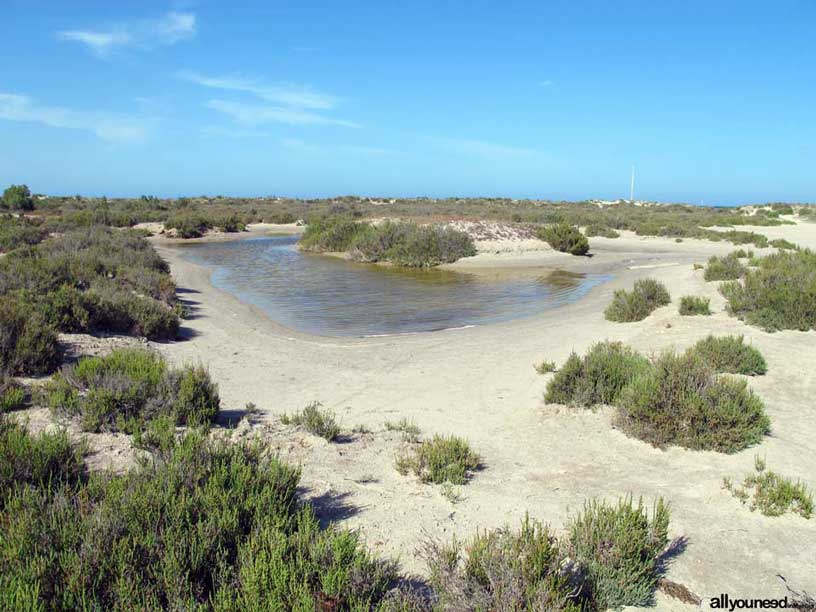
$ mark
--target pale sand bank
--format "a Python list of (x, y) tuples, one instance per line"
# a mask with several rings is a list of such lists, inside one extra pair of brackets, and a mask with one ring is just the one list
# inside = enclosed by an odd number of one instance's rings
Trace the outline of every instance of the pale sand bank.
[[(783, 596), (779, 573), (794, 587), (816, 591), (816, 521), (789, 515), (773, 519), (749, 510), (721, 488), (724, 475), (739, 480), (752, 469), (756, 453), (766, 457), (770, 468), (816, 486), (816, 376), (816, 332), (765, 333), (728, 316), (715, 283), (706, 283), (691, 264), (736, 249), (732, 244), (639, 237), (626, 233), (619, 239), (592, 238), (594, 258), (576, 258), (549, 250), (495, 249), (453, 264), (450, 269), (475, 272), (517, 267), (611, 273), (616, 277), (576, 303), (533, 318), (482, 327), (381, 338), (324, 338), (293, 332), (210, 285), (208, 270), (183, 260), (164, 238), (153, 239), (195, 315), (183, 324), (188, 340), (155, 346), (173, 362), (200, 361), (208, 365), (227, 407), (238, 409), (250, 401), (258, 405), (264, 425), (241, 430), (248, 435), (260, 431), (277, 443), (283, 456), (303, 462), (303, 482), (312, 498), (345, 508), (333, 516), (343, 525), (359, 528), (372, 548), (399, 558), (407, 571), (424, 571), (416, 551), (424, 538), (468, 537), (478, 529), (517, 523), (527, 512), (558, 527), (591, 496), (642, 495), (647, 502), (662, 494), (672, 505), (671, 535), (688, 537), (687, 549), (672, 564), (667, 577), (706, 597), (728, 592), (733, 596)], [(674, 346), (683, 349), (711, 332), (741, 334), (763, 351), (769, 365), (768, 375), (750, 379), (750, 385), (765, 401), (774, 432), (759, 446), (732, 456), (672, 448), (663, 452), (613, 429), (609, 410), (590, 411), (543, 404), (542, 395), (550, 375), (537, 375), (532, 366), (546, 357), (561, 365), (573, 349), (581, 353), (599, 339), (621, 340), (646, 353)], [(487, 468), (460, 490), (463, 500), (453, 505), (435, 488), (396, 473), (392, 460), (400, 444), (398, 433), (384, 433), (383, 422), (404, 417), (414, 420), (426, 435), (451, 432), (466, 437), (483, 457)], [(667, 284), (674, 301), (640, 323), (620, 324), (605, 321), (602, 313), (614, 290), (648, 275)], [(335, 444), (280, 426), (276, 414), (298, 410), (313, 399), (336, 411), (346, 430), (362, 423), (375, 433), (354, 436), (349, 443)], [(679, 317), (676, 304), (685, 293), (711, 297), (712, 317)], [(803, 244), (816, 244), (816, 224), (751, 230), (776, 233)], [(660, 595), (660, 608), (683, 607)]]

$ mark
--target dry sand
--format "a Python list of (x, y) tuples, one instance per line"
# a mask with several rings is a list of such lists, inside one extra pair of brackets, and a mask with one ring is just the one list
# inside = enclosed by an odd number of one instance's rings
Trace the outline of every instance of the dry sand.
[[(626, 233), (619, 239), (593, 238), (593, 258), (572, 257), (545, 249), (497, 247), (452, 265), (451, 269), (488, 274), (500, 269), (563, 269), (614, 274), (614, 278), (578, 302), (525, 320), (474, 328), (382, 338), (322, 338), (281, 327), (254, 308), (210, 286), (208, 270), (182, 259), (165, 238), (154, 238), (194, 316), (183, 323), (186, 341), (154, 345), (173, 363), (200, 361), (208, 365), (227, 408), (239, 410), (250, 401), (261, 410), (254, 425), (243, 422), (234, 435), (263, 435), (277, 447), (282, 456), (302, 464), (304, 495), (314, 500), (323, 516), (360, 531), (372, 549), (400, 559), (405, 570), (422, 574), (424, 566), (417, 550), (425, 538), (468, 537), (481, 528), (516, 525), (527, 513), (558, 528), (590, 497), (642, 496), (647, 503), (662, 495), (672, 507), (671, 536), (687, 538), (686, 550), (672, 561), (667, 576), (705, 598), (724, 593), (736, 596), (783, 596), (779, 573), (793, 586), (816, 592), (816, 521), (793, 515), (771, 518), (749, 510), (721, 487), (724, 475), (738, 481), (753, 469), (754, 455), (764, 455), (770, 468), (803, 481), (816, 491), (816, 376), (816, 332), (765, 333), (728, 316), (715, 283), (706, 283), (691, 264), (735, 249), (731, 244), (639, 237)], [(765, 402), (774, 429), (761, 445), (733, 455), (651, 447), (614, 429), (608, 408), (595, 411), (544, 404), (542, 396), (550, 375), (539, 375), (532, 366), (545, 358), (561, 365), (572, 350), (582, 353), (594, 342), (606, 339), (621, 340), (648, 354), (673, 346), (682, 349), (710, 333), (743, 335), (767, 356), (769, 374), (748, 381)], [(424, 435), (453, 433), (467, 438), (486, 464), (468, 485), (456, 489), (462, 498), (454, 504), (437, 488), (396, 473), (392, 460), (402, 444), (399, 433), (385, 431), (384, 423), (406, 417), (420, 426)], [(605, 321), (602, 313), (614, 290), (648, 275), (666, 283), (675, 301), (639, 323), (622, 324)], [(346, 431), (361, 423), (372, 431), (333, 444), (279, 423), (278, 414), (297, 410), (315, 399), (336, 412)], [(713, 317), (680, 317), (677, 312), (678, 297), (689, 293), (711, 297)], [(816, 247), (816, 224), (791, 227), (750, 229)], [(292, 226), (254, 227), (244, 237), (271, 231), (300, 231)], [(659, 593), (659, 609), (689, 609)]]

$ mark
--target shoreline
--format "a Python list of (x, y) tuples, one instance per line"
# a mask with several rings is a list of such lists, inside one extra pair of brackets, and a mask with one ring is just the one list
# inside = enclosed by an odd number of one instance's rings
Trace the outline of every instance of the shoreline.
[[(423, 573), (424, 567), (414, 548), (425, 538), (470, 538), (476, 530), (517, 524), (527, 513), (559, 530), (588, 497), (642, 496), (647, 504), (660, 495), (672, 504), (672, 537), (689, 537), (688, 549), (673, 562), (667, 576), (702, 596), (723, 592), (763, 595), (779, 592), (778, 572), (795, 586), (809, 589), (816, 569), (808, 542), (816, 541), (816, 522), (792, 516), (770, 518), (754, 513), (721, 489), (723, 476), (740, 478), (752, 470), (754, 455), (766, 456), (770, 467), (816, 487), (810, 468), (816, 461), (811, 435), (816, 431), (816, 412), (805, 410), (815, 390), (808, 374), (816, 369), (816, 355), (811, 348), (816, 332), (765, 333), (727, 315), (716, 283), (706, 283), (690, 264), (737, 249), (730, 243), (623, 236), (617, 239), (593, 239), (594, 258), (578, 258), (555, 253), (481, 254), (450, 266), (468, 272), (567, 266), (575, 271), (615, 271), (615, 278), (592, 289), (578, 301), (528, 318), (467, 328), (374, 337), (335, 337), (310, 335), (285, 328), (258, 309), (211, 285), (209, 269), (186, 261), (169, 245), (150, 239), (170, 264), (182, 297), (193, 305), (193, 318), (182, 321), (186, 340), (154, 346), (173, 363), (200, 362), (208, 366), (226, 406), (236, 409), (251, 401), (258, 405), (260, 423), (249, 432), (272, 439), (282, 457), (302, 466), (305, 498), (343, 500), (349, 511), (327, 517), (359, 532), (376, 553), (399, 558), (406, 572)], [(675, 449), (659, 450), (624, 435), (613, 427), (609, 409), (584, 410), (544, 404), (542, 396), (550, 375), (537, 375), (532, 366), (545, 358), (562, 365), (573, 349), (581, 355), (594, 341), (619, 340), (649, 355), (672, 346), (684, 349), (710, 333), (743, 335), (766, 355), (770, 372), (748, 382), (766, 404), (774, 432), (758, 446), (733, 455)], [(384, 421), (413, 420), (426, 436), (452, 433), (467, 438), (488, 466), (459, 491), (464, 499), (453, 505), (436, 488), (396, 474), (392, 459), (402, 444), (398, 433), (385, 430)], [(643, 321), (625, 324), (607, 322), (602, 313), (613, 292), (647, 275), (665, 282), (675, 300)], [(277, 415), (298, 410), (313, 400), (335, 412), (344, 431), (362, 423), (372, 432), (337, 445), (281, 425)], [(709, 317), (681, 317), (676, 310), (680, 295), (709, 296), (715, 314)], [(658, 594), (660, 607), (687, 608)]]

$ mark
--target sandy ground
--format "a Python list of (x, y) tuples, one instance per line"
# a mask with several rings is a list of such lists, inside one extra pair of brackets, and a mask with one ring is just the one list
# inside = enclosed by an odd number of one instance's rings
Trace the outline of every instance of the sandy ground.
[[(194, 314), (183, 325), (184, 341), (155, 345), (172, 363), (204, 362), (219, 385), (224, 407), (238, 412), (249, 401), (260, 409), (253, 424), (243, 421), (233, 436), (262, 435), (272, 442), (283, 457), (302, 464), (304, 495), (314, 500), (323, 517), (360, 530), (370, 547), (383, 554), (399, 558), (406, 572), (425, 571), (417, 550), (425, 538), (469, 537), (478, 529), (518, 524), (526, 513), (559, 528), (591, 497), (642, 496), (647, 503), (662, 495), (672, 506), (671, 536), (687, 538), (684, 552), (672, 560), (667, 576), (705, 598), (727, 593), (734, 597), (785, 595), (778, 573), (794, 587), (816, 592), (816, 521), (792, 515), (772, 518), (750, 511), (721, 487), (724, 475), (739, 481), (753, 469), (755, 454), (765, 457), (771, 469), (804, 481), (816, 491), (816, 376), (816, 332), (765, 333), (728, 316), (715, 283), (706, 283), (692, 264), (735, 249), (731, 244), (639, 237), (626, 233), (619, 239), (592, 238), (593, 258), (572, 257), (543, 248), (491, 248), (449, 267), (463, 271), (489, 273), (498, 269), (563, 269), (614, 274), (614, 278), (578, 302), (529, 319), (481, 327), (394, 337), (337, 339), (305, 335), (275, 324), (256, 309), (210, 286), (208, 270), (181, 259), (167, 238), (153, 238), (160, 253), (169, 261), (182, 297)], [(646, 353), (689, 346), (709, 333), (742, 334), (762, 351), (770, 365), (768, 375), (749, 379), (749, 384), (764, 400), (774, 429), (761, 445), (733, 455), (651, 447), (614, 429), (608, 408), (595, 411), (544, 404), (543, 394), (550, 375), (539, 375), (532, 366), (545, 358), (562, 364), (572, 350), (582, 353), (594, 342), (605, 339), (621, 340)], [(403, 444), (398, 433), (385, 431), (384, 423), (406, 417), (420, 426), (424, 436), (454, 433), (467, 438), (486, 464), (468, 485), (456, 489), (460, 500), (451, 502), (439, 487), (424, 485), (395, 471), (392, 460)], [(602, 313), (614, 290), (648, 275), (666, 283), (675, 301), (639, 323), (622, 324), (605, 321)], [(280, 424), (277, 414), (298, 410), (315, 399), (336, 412), (345, 431), (362, 424), (370, 433), (352, 434), (335, 444)], [(713, 317), (680, 317), (677, 312), (678, 297), (689, 293), (711, 297)], [(776, 228), (747, 228), (816, 247), (816, 224)], [(252, 227), (242, 238), (271, 231), (300, 231), (292, 226)], [(658, 609), (690, 609), (658, 593)]]

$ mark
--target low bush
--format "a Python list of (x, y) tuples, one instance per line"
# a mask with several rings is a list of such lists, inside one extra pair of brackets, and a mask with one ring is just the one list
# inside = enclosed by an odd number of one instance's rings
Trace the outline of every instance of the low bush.
[[(43, 473), (27, 482), (14, 481), (0, 489), (6, 505), (0, 511), (0, 609), (181, 609), (377, 610), (396, 577), (395, 564), (374, 559), (364, 548), (355, 532), (321, 527), (311, 506), (296, 502), (299, 471), (281, 462), (261, 442), (235, 443), (192, 431), (176, 439), (171, 431), (152, 461), (145, 461), (124, 475), (92, 475), (86, 483), (78, 478), (57, 478)], [(58, 465), (71, 465), (70, 460), (59, 459)]]
[(678, 355), (668, 351), (656, 359), (652, 367), (640, 372), (618, 397), (617, 423), (628, 434), (658, 446), (677, 445), (696, 450), (712, 450), (729, 453), (735, 452), (759, 442), (770, 430), (762, 401), (749, 390), (745, 381), (724, 377), (717, 377), (708, 362), (694, 351)]
[(175, 230), (177, 237), (187, 239), (202, 237), (208, 230), (213, 228), (213, 222), (202, 215), (191, 213), (181, 213), (167, 218), (164, 222), (165, 229), (170, 230)]
[[(73, 445), (64, 431), (41, 433), (35, 436), (30, 434), (25, 425), (12, 421), (0, 413), (0, 513), (4, 510), (16, 491), (25, 488), (56, 490), (64, 484), (76, 483), (85, 475), (83, 456), (85, 451), (83, 446)], [(0, 534), (0, 549), (5, 544), (4, 537)], [(0, 596), (0, 608), (7, 609), (2, 604), (2, 596)], [(2, 578), (0, 578), (0, 591), (2, 591)]]
[(27, 393), (25, 388), (13, 379), (0, 372), (0, 416), (1, 414), (21, 409), (25, 405), (27, 397)]
[(780, 238), (769, 241), (769, 246), (775, 247), (779, 249), (786, 250), (799, 250), (799, 246), (792, 242), (785, 239)]
[(704, 274), (704, 280), (709, 281), (734, 280), (740, 278), (746, 273), (747, 269), (739, 260), (735, 253), (722, 257), (712, 256), (708, 261)]
[(688, 295), (682, 297), (680, 301), (679, 313), (684, 316), (711, 315), (710, 304), (709, 298)]
[(24, 375), (45, 374), (54, 370), (60, 364), (61, 356), (56, 331), (40, 313), (32, 309), (32, 305), (13, 294), (0, 295), (0, 371)]
[(468, 444), (464, 439), (454, 436), (447, 436), (435, 435), (432, 439), (422, 442), (418, 447), (411, 449), (408, 453), (397, 457), (397, 470), (404, 475), (412, 471), (422, 482), (435, 484), (450, 483), (456, 485), (465, 484), (473, 472), (480, 467), (480, 457), (470, 449)]
[(740, 487), (735, 487), (728, 478), (724, 479), (724, 487), (728, 490), (744, 504), (750, 502), (751, 512), (759, 509), (762, 514), (768, 516), (780, 516), (788, 512), (796, 513), (807, 519), (812, 517), (814, 510), (814, 503), (812, 495), (804, 483), (799, 481), (795, 482), (788, 478), (766, 469), (766, 464), (763, 459), (755, 457), (755, 474), (747, 475)]
[(593, 345), (583, 359), (573, 352), (565, 363), (548, 383), (545, 398), (546, 402), (590, 407), (597, 404), (613, 404), (625, 386), (629, 384), (637, 374), (649, 367), (648, 360), (631, 349), (618, 342), (602, 342)]
[(353, 260), (370, 263), (382, 261), (408, 267), (430, 267), (445, 263), (451, 263), (463, 257), (475, 255), (476, 251), (472, 239), (465, 233), (446, 226), (432, 225), (418, 225), (411, 223), (389, 221), (376, 225), (345, 218), (335, 218), (315, 221), (309, 224), (300, 242), (301, 249), (317, 252), (348, 252)]
[(643, 320), (657, 308), (669, 304), (671, 300), (669, 292), (663, 284), (656, 280), (647, 278), (636, 281), (632, 290), (628, 291), (621, 289), (614, 292), (613, 300), (605, 310), (604, 313), (607, 320), (618, 322), (633, 322)]
[(430, 572), (430, 581), (438, 601), (438, 610), (545, 610), (555, 612), (579, 612), (586, 600), (585, 594), (572, 584), (573, 576), (568, 570), (567, 552), (547, 526), (526, 517), (518, 532), (507, 528), (480, 533), (463, 545), (455, 540), (450, 545), (428, 544), (424, 552)]
[(419, 441), (421, 430), (413, 421), (410, 421), (406, 418), (402, 418), (400, 421), (396, 422), (385, 421), (385, 428), (389, 431), (398, 431), (402, 433), (402, 437), (404, 441), (414, 443)]
[(23, 217), (15, 217), (11, 215), (5, 214), (0, 216), (0, 253), (5, 253), (22, 246), (38, 244), (47, 236), (47, 231), (38, 223)]
[(591, 237), (618, 238), (620, 237), (620, 233), (608, 226), (596, 224), (591, 224), (586, 227), (584, 232), (585, 236), (589, 238)]
[(538, 238), (546, 242), (554, 249), (558, 251), (580, 256), (588, 254), (589, 248), (589, 243), (586, 237), (582, 234), (578, 228), (566, 223), (560, 223), (540, 228), (537, 232)]
[(34, 246), (17, 249), (0, 260), (0, 293), (25, 303), (27, 310), (39, 312), (50, 324), (61, 331), (74, 332), (106, 331), (144, 335), (152, 339), (173, 339), (178, 331), (179, 322), (174, 307), (176, 303), (175, 286), (169, 274), (169, 268), (147, 241), (132, 230), (114, 230), (97, 226), (92, 228), (72, 231), (46, 240)]
[(538, 364), (539, 365), (534, 366), (536, 370), (539, 374), (545, 374), (557, 371), (556, 364), (552, 361), (545, 360)]
[(719, 290), (727, 300), (729, 312), (749, 324), (757, 326), (767, 331), (775, 331), (787, 329), (804, 331), (816, 329), (816, 253), (807, 249), (796, 251), (784, 251), (761, 258), (758, 262), (758, 268), (747, 271), (741, 282), (724, 283)]
[(585, 578), (585, 583), (598, 610), (619, 609), (625, 606), (643, 606), (651, 604), (658, 577), (658, 558), (668, 543), (667, 537), (670, 513), (662, 498), (656, 501), (651, 518), (640, 500), (635, 507), (630, 497), (613, 506), (594, 500), (586, 504), (583, 511), (572, 520), (568, 528), (569, 534), (570, 556), (578, 562)]
[(281, 415), (281, 422), (286, 425), (290, 424), (304, 427), (308, 431), (313, 434), (322, 437), (328, 441), (334, 441), (340, 434), (341, 430), (336, 420), (334, 415), (331, 411), (322, 409), (322, 405), (318, 402), (312, 402), (301, 411), (292, 415), (285, 414)]
[(163, 416), (170, 417), (175, 425), (200, 425), (212, 422), (216, 419), (220, 405), (217, 387), (211, 380), (206, 370), (200, 366), (186, 366), (177, 370), (169, 369), (163, 359), (155, 353), (138, 349), (119, 349), (104, 357), (91, 357), (80, 360), (77, 364), (65, 367), (45, 387), (47, 402), (52, 409), (60, 413), (79, 416), (84, 431), (123, 431), (132, 433), (143, 428), (146, 422)]
[(696, 344), (691, 350), (705, 360), (717, 373), (728, 373), (750, 375), (761, 375), (767, 373), (767, 363), (759, 350), (750, 345), (745, 344), (743, 336), (727, 336), (717, 337), (710, 335)]

